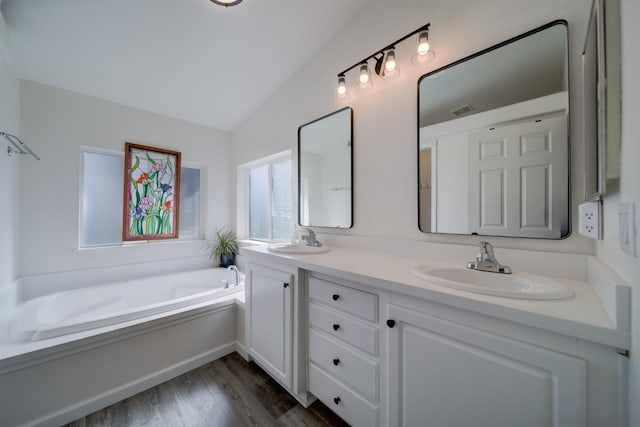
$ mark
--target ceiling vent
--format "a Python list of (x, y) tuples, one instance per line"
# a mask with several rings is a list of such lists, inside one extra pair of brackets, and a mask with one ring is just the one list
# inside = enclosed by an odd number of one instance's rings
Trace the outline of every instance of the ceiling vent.
[(467, 104), (452, 110), (452, 113), (456, 116), (460, 116), (468, 113), (474, 110), (472, 106), (469, 104)]

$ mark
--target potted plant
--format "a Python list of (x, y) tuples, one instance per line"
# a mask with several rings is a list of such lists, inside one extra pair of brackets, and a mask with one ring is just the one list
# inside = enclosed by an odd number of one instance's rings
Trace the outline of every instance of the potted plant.
[(210, 256), (210, 260), (217, 260), (219, 267), (225, 268), (231, 265), (235, 264), (235, 255), (238, 251), (238, 244), (236, 240), (236, 237), (233, 231), (223, 229), (216, 229), (216, 239), (209, 244), (208, 248)]

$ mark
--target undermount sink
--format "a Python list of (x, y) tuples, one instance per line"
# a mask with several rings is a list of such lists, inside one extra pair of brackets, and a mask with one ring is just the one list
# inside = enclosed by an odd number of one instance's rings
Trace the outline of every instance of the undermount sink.
[(290, 242), (286, 243), (271, 244), (267, 247), (268, 251), (276, 253), (289, 254), (318, 254), (328, 252), (329, 248), (325, 246), (318, 247), (299, 244)]
[(523, 273), (505, 274), (485, 272), (461, 268), (436, 268), (424, 266), (419, 266), (411, 270), (413, 274), (420, 278), (439, 285), (465, 291), (504, 297), (524, 299), (547, 300), (567, 298), (573, 296), (573, 291), (563, 284), (550, 278)]

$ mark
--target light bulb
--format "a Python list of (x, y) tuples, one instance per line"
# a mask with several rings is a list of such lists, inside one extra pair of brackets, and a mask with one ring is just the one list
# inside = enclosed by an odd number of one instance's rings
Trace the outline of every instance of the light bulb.
[(346, 88), (345, 77), (343, 76), (339, 76), (338, 79), (338, 85), (337, 92), (339, 96), (342, 96), (346, 94)]
[(428, 54), (430, 47), (428, 41), (428, 32), (425, 31), (421, 33), (420, 34), (418, 38), (418, 44), (417, 51), (418, 55), (423, 56)]
[(366, 86), (369, 82), (369, 75), (368, 68), (367, 64), (362, 64), (360, 68), (360, 72), (359, 79), (360, 83), (362, 86)]
[(396, 68), (395, 53), (394, 49), (390, 49), (387, 53), (386, 57), (385, 68), (388, 73), (393, 72)]

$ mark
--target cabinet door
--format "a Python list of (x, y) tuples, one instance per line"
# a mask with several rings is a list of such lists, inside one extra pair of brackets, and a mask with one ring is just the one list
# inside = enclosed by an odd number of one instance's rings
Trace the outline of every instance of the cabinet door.
[(285, 386), (291, 387), (292, 339), (292, 291), (294, 276), (291, 274), (252, 264), (249, 271), (249, 290), (247, 296), (249, 308), (249, 352), (256, 362), (269, 372)]
[(492, 334), (395, 305), (389, 305), (389, 318), (396, 322), (388, 322), (388, 372), (388, 426), (481, 427), (512, 426), (524, 427), (561, 426), (585, 426), (586, 364), (582, 360)]

